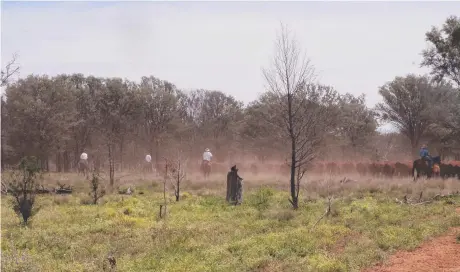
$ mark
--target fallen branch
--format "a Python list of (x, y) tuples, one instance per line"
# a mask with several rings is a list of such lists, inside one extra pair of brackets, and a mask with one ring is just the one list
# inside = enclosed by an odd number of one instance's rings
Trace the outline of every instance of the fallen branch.
[(310, 233), (315, 227), (324, 217), (329, 215), (331, 211), (331, 204), (332, 196), (329, 196), (328, 199), (328, 205), (325, 212), (317, 221), (312, 227), (310, 230)]
[(431, 203), (434, 201), (430, 200), (427, 200), (429, 201), (426, 201), (415, 203), (410, 204), (414, 206), (416, 205), (419, 205)]
[(72, 194), (72, 186), (68, 185), (62, 184), (59, 182), (56, 184), (60, 187), (59, 188), (55, 188), (55, 190), (54, 190), (56, 194)]
[(406, 197), (408, 196), (406, 194), (403, 199), (404, 200), (398, 200), (400, 199), (396, 198), (396, 202), (398, 202), (400, 204), (408, 204), (410, 202), (410, 198)]
[(411, 202), (410, 198), (407, 198), (407, 196), (404, 196), (404, 200), (399, 200), (397, 197), (395, 201), (400, 204), (406, 204), (414, 206), (419, 205), (433, 203), (431, 202), (439, 200), (442, 198), (459, 195), (459, 192), (445, 195), (436, 194), (434, 197), (430, 199), (425, 201), (421, 201), (422, 193), (420, 194), (418, 202), (412, 203)]

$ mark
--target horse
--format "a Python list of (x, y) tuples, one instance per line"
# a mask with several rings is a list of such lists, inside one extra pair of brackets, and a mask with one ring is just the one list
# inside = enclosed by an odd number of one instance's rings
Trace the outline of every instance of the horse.
[(206, 179), (209, 177), (211, 170), (211, 162), (204, 160), (203, 159), (201, 166), (201, 171), (203, 172), (205, 180)]
[[(428, 166), (428, 162), (424, 159), (418, 159), (413, 161), (412, 174), (414, 181), (418, 178), (419, 178), (421, 174), (426, 175), (428, 179), (432, 177), (434, 173), (434, 176), (439, 176), (440, 172), (440, 158), (441, 157), (437, 156), (436, 157), (432, 157), (432, 166), (430, 169)], [(417, 175), (414, 175), (416, 171)]]
[(152, 162), (143, 161), (142, 166), (142, 173), (145, 174), (150, 174), (154, 172), (154, 167)]
[(87, 160), (81, 159), (79, 160), (77, 171), (78, 169), (78, 174), (83, 173), (84, 176), (88, 178), (89, 165)]

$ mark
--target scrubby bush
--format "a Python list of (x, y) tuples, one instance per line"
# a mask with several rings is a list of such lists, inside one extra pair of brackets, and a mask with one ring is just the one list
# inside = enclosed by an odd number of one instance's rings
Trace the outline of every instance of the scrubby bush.
[(98, 174), (95, 172), (93, 172), (92, 177), (91, 181), (90, 179), (91, 185), (91, 190), (90, 195), (92, 200), (92, 204), (97, 204), (98, 200), (104, 196), (106, 192), (101, 183)]
[(9, 194), (13, 195), (13, 209), (18, 215), (22, 217), (24, 224), (27, 224), (29, 219), (38, 212), (38, 209), (34, 207), (36, 193), (39, 188), (42, 177), (39, 163), (36, 157), (24, 157), (20, 163), (17, 170), (12, 170), (6, 177), (6, 186)]

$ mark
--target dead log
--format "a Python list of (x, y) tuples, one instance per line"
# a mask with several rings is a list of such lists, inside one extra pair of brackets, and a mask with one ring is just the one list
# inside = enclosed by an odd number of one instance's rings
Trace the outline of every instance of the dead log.
[(243, 195), (243, 186), (242, 182), (243, 180), (238, 174), (238, 170), (235, 164), (228, 173), (227, 176), (227, 184), (226, 201), (231, 204), (235, 205), (239, 205), (242, 203)]

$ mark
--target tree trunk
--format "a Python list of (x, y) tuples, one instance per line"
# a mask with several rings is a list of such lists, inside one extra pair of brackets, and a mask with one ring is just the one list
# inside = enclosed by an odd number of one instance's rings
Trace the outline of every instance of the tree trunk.
[(177, 172), (176, 189), (175, 193), (176, 201), (177, 203), (180, 199), (180, 175), (181, 171), (180, 166)]
[(0, 146), (1, 152), (0, 158), (1, 164), (1, 169), (3, 172), (5, 164), (4, 161), (5, 163), (5, 156), (4, 156), (5, 154), (4, 149), (6, 145), (5, 146), (6, 142), (6, 141), (3, 140), (3, 136), (2, 135), (1, 148)]
[(75, 149), (74, 153), (75, 151), (74, 158), (74, 165), (77, 165), (78, 168), (78, 164), (80, 157), (80, 147), (78, 142), (76, 138), (75, 140)]
[(70, 170), (70, 162), (69, 153), (66, 149), (63, 154), (63, 168), (64, 172), (69, 172)]
[(414, 139), (412, 140), (411, 141), (411, 147), (412, 155), (413, 159), (417, 159), (419, 156), (418, 152), (418, 148), (419, 142)]
[(226, 200), (229, 204), (238, 205), (242, 203), (243, 194), (242, 181), (242, 180), (235, 171), (229, 171), (227, 175), (227, 183)]
[(43, 171), (47, 172), (48, 170), (47, 156), (44, 151), (39, 152), (41, 153), (40, 157), (39, 161), (40, 159), (40, 167)]
[(111, 143), (108, 144), (109, 160), (109, 180), (111, 188), (113, 188), (114, 184), (114, 167), (113, 150), (113, 144)]
[(149, 155), (153, 156), (153, 149), (154, 151), (153, 145), (154, 145), (152, 140), (150, 140), (148, 145), (148, 149)]
[(227, 184), (226, 197), (226, 201), (229, 202), (230, 202), (231, 197), (232, 193), (232, 184), (234, 180), (233, 172), (229, 171), (227, 175)]
[(46, 171), (49, 172), (49, 157), (47, 153), (45, 161)]
[(56, 156), (56, 167), (57, 172), (62, 172), (63, 167), (62, 166), (62, 152), (59, 150), (58, 149)]
[[(291, 156), (290, 175), (290, 179), (291, 203), (294, 209), (298, 209), (298, 198), (296, 192), (295, 174), (296, 172), (296, 142), (294, 130), (294, 126), (292, 108), (292, 94), (288, 93), (288, 103), (289, 125), (289, 132), (291, 140)], [(288, 85), (289, 87), (289, 82)]]
[(160, 154), (159, 153), (159, 141), (158, 138), (155, 142), (155, 163), (157, 171), (158, 171), (159, 167)]
[(123, 171), (123, 150), (124, 142), (123, 137), (120, 142), (120, 172)]
[(292, 203), (294, 209), (298, 209), (298, 198), (296, 192), (295, 174), (296, 170), (295, 166), (296, 162), (296, 150), (295, 139), (291, 139), (291, 150), (292, 154), (291, 159), (290, 173), (291, 175), (290, 179), (291, 195), (292, 200), (291, 201), (291, 205)]

